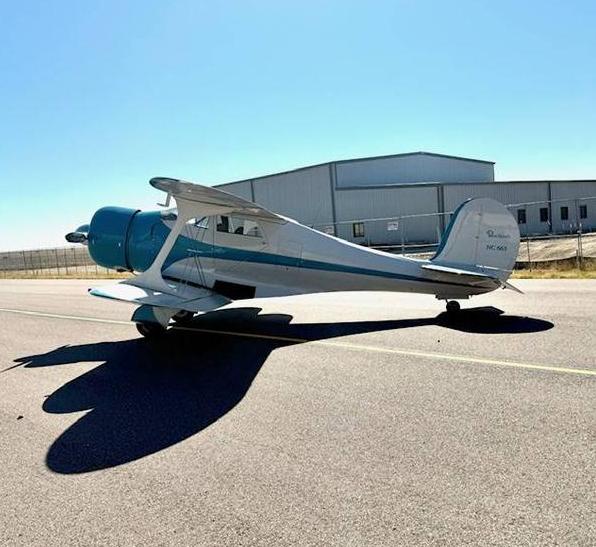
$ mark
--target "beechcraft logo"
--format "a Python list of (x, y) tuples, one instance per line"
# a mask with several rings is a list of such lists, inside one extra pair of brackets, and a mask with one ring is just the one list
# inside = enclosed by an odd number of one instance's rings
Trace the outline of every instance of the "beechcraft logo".
[(504, 239), (508, 239), (511, 237), (510, 234), (501, 233), (499, 232), (494, 232), (496, 231), (492, 229), (488, 229), (486, 233), (489, 238)]

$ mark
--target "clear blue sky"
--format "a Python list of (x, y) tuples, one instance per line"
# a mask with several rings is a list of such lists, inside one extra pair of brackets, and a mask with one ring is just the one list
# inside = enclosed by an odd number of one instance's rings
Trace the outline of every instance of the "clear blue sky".
[(339, 1), (261, 2), (138, 1), (54, 2), (5, 1), (0, 4), (0, 130), (0, 250), (63, 244), (62, 234), (82, 223), (102, 204), (150, 207), (160, 196), (146, 185), (151, 176), (162, 175), (218, 183), (335, 159), (421, 150), (494, 160), (498, 179), (596, 178), (596, 3), (592, 1), (562, 2), (469, 1), (447, 2), (416, 1), (362, 2)]

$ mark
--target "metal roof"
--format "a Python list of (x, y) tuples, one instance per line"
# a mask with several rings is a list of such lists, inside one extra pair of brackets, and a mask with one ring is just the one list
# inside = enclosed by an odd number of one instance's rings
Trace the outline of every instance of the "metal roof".
[(496, 162), (458, 156), (422, 151), (411, 152), (376, 156), (363, 157), (348, 159), (330, 161), (306, 166), (270, 174), (252, 177), (230, 182), (219, 184), (214, 186), (221, 186), (277, 176), (287, 174), (318, 167), (335, 164), (343, 164), (353, 162), (371, 161), (375, 160), (422, 155), (479, 163), (494, 165)]
[(410, 187), (435, 186), (450, 186), (481, 185), (489, 187), (498, 184), (527, 184), (550, 183), (595, 183), (596, 179), (568, 179), (550, 180), (546, 179), (544, 180), (497, 180), (488, 182), (486, 181), (447, 182), (435, 181), (413, 182), (403, 182), (375, 185), (361, 185), (343, 186), (335, 187), (337, 191), (352, 190), (363, 190)]
[(423, 155), (465, 161), (488, 164), (494, 165), (496, 162), (459, 156), (451, 155), (422, 151), (415, 152), (412, 152), (386, 155), (340, 160), (330, 163), (344, 163), (391, 158), (399, 157), (403, 157), (417, 155)]

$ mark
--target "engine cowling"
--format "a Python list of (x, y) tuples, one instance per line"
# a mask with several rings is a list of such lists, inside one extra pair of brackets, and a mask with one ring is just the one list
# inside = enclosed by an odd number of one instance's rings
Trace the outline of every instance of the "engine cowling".
[[(110, 206), (97, 210), (92, 219), (90, 225), (83, 226), (65, 236), (70, 243), (81, 243), (88, 246), (89, 252), (92, 258), (98, 265), (111, 269), (141, 272), (146, 270), (152, 264), (169, 233), (172, 225), (176, 218), (176, 211), (155, 211), (143, 212), (133, 209)], [(179, 249), (172, 251), (172, 256), (183, 255), (188, 246), (184, 242)]]
[(130, 229), (133, 219), (140, 210), (109, 206), (101, 208), (94, 214), (90, 224), (88, 239), (89, 252), (93, 260), (98, 264), (107, 268), (121, 270), (132, 270), (128, 254), (128, 242)]

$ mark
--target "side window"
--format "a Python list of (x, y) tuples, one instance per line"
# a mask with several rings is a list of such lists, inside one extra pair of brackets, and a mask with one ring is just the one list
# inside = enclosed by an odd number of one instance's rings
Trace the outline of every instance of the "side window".
[(548, 217), (548, 208), (540, 208), (540, 222), (548, 222), (549, 218)]
[(583, 219), (587, 218), (587, 205), (584, 204), (579, 206), (580, 218)]
[(561, 220), (568, 220), (569, 218), (569, 211), (567, 206), (562, 206), (560, 209), (560, 214)]
[(208, 217), (199, 217), (191, 219), (187, 222), (188, 225), (193, 226), (196, 228), (207, 229), (209, 225), (209, 221)]
[(526, 209), (518, 209), (517, 212), (517, 216), (518, 224), (526, 224)]
[(362, 222), (356, 222), (355, 224), (354, 222), (352, 226), (353, 230), (353, 237), (364, 237), (365, 234), (364, 229), (364, 223)]
[(218, 215), (217, 217), (216, 228), (218, 232), (230, 233), (230, 226), (229, 217), (227, 216), (222, 216)]
[(242, 236), (262, 238), (262, 233), (257, 223), (252, 220), (226, 216), (217, 216), (217, 231)]
[(257, 237), (261, 238), (263, 237), (260, 229), (257, 223), (253, 221), (246, 219), (243, 225), (243, 235), (251, 237)]

